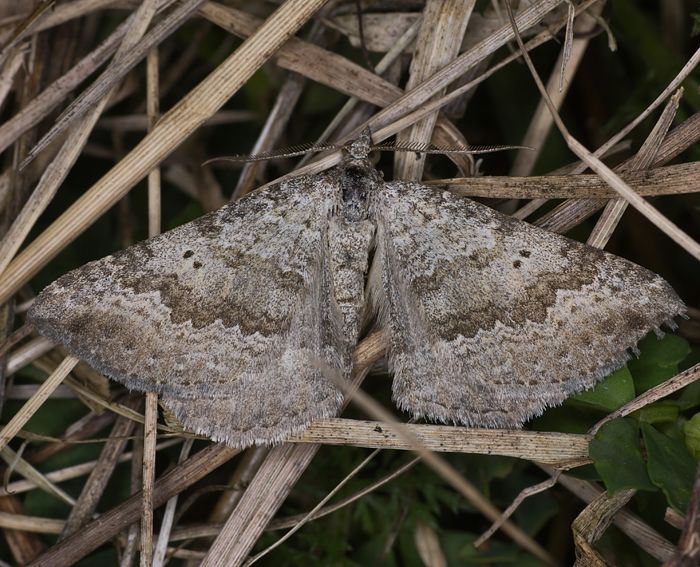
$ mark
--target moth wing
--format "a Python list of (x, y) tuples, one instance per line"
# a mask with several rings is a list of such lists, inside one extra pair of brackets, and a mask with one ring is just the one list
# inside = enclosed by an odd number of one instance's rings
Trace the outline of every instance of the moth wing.
[(662, 278), (626, 260), (516, 220), (470, 200), (414, 183), (390, 182), (373, 197), (377, 226), (375, 258), (370, 277), (370, 293), (384, 327), (391, 333), (390, 357), (395, 373), (393, 392), (399, 406), (415, 415), (473, 426), (514, 427), (579, 390), (586, 389), (625, 363), (640, 337), (686, 310), (682, 302)]
[[(345, 374), (349, 371), (350, 346), (343, 340), (341, 316), (330, 302), (330, 282), (327, 267), (327, 222), (337, 197), (332, 183), (319, 183), (303, 177), (252, 195), (164, 234), (70, 272), (47, 287), (38, 297), (28, 315), (40, 332), (58, 342), (103, 373), (135, 390), (153, 391), (181, 402), (173, 405), (177, 417), (203, 435), (217, 432), (201, 423), (233, 421), (216, 438), (236, 446), (275, 441), (319, 418), (336, 414), (343, 394), (317, 370), (319, 359)], [(237, 417), (215, 414), (226, 407), (238, 413)], [(197, 400), (195, 416), (188, 408), (188, 400)], [(226, 406), (215, 402), (220, 398), (234, 400)]]

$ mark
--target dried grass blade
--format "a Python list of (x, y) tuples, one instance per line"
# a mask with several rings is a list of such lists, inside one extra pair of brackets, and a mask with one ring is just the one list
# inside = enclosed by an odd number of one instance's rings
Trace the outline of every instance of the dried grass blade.
[[(326, 85), (347, 95), (355, 96), (364, 101), (381, 106), (388, 104), (402, 94), (402, 90), (369, 70), (335, 53), (297, 38), (293, 37), (273, 55), (275, 63), (282, 68), (295, 72), (313, 81)], [(200, 8), (200, 13), (214, 24), (240, 37), (249, 37), (259, 29), (260, 20), (248, 13), (213, 2), (209, 2)]]
[[(558, 232), (566, 232), (571, 228), (594, 213), (607, 203), (599, 201), (591, 201), (574, 199), (561, 204), (551, 211), (537, 220), (535, 224), (547, 230)], [(596, 150), (595, 156), (599, 157), (603, 155), (622, 139), (653, 112), (653, 110), (676, 91), (700, 61), (700, 49), (698, 49), (684, 66), (678, 74), (647, 108), (626, 126)], [(696, 113), (675, 129), (659, 150), (655, 165), (665, 163), (697, 141), (700, 136), (700, 113)], [(588, 167), (584, 161), (579, 166), (573, 170), (572, 174), (582, 173)]]
[(2, 106), (12, 86), (16, 74), (23, 65), (26, 53), (24, 49), (19, 48), (14, 51), (12, 56), (2, 67), (2, 71), (0, 74), (0, 107)]
[[(106, 93), (69, 132), (66, 139), (58, 153), (42, 176), (38, 184), (0, 243), (0, 274), (5, 269), (14, 256), (40, 216), (51, 201), (82, 151), (93, 128), (115, 91), (114, 87)], [(132, 48), (137, 45), (155, 13), (157, 0), (150, 0), (143, 3), (129, 19), (130, 24), (115, 56), (117, 63)]]
[(143, 442), (143, 462), (142, 485), (141, 512), (140, 553), (140, 567), (151, 567), (153, 557), (153, 522), (155, 470), (155, 450), (157, 439), (158, 395), (153, 392), (147, 392), (145, 398), (145, 420)]
[[(596, 18), (600, 14), (606, 2), (601, 1), (593, 5), (587, 12), (581, 13), (574, 25), (573, 18), (575, 11), (573, 4), (569, 2), (566, 42), (559, 54), (558, 61), (554, 64), (552, 73), (547, 84), (547, 91), (556, 107), (560, 108), (567, 94), (568, 90), (590, 42), (590, 32), (596, 27)], [(536, 161), (553, 124), (552, 118), (544, 101), (540, 99), (521, 144), (534, 149), (530, 151), (518, 151), (510, 171), (510, 176), (529, 176), (532, 172)], [(573, 32), (580, 33), (582, 37), (574, 39)]]
[(23, 134), (38, 123), (60, 103), (65, 101), (66, 96), (99, 67), (116, 51), (130, 23), (127, 19), (115, 29), (107, 38), (62, 76), (51, 84), (18, 113), (0, 126), (0, 152), (5, 150)]
[(0, 53), (0, 65), (5, 63), (13, 49), (24, 39), (28, 37), (35, 32), (42, 20), (44, 19), (54, 6), (56, 0), (47, 0), (38, 3), (33, 11), (21, 22), (16, 26), (11, 38), (7, 42)]
[(65, 522), (62, 520), (17, 514), (0, 511), (0, 528), (16, 530), (27, 532), (50, 534), (60, 534), (63, 528)]
[[(278, 143), (289, 123), (304, 89), (306, 85), (306, 79), (301, 75), (291, 72), (286, 78), (278, 93), (274, 104), (268, 114), (263, 127), (250, 153), (254, 155), (266, 154), (272, 151)], [(255, 186), (256, 181), (263, 177), (269, 162), (265, 161), (250, 161), (244, 164), (236, 185), (230, 200), (234, 201), (253, 190)], [(316, 21), (308, 35), (308, 43), (315, 44), (325, 42), (328, 38), (325, 28)], [(323, 16), (324, 11), (320, 11), (319, 16)], [(319, 145), (313, 143), (311, 147)]]
[(212, 73), (168, 112), (162, 118), (151, 133), (145, 136), (143, 140), (21, 253), (17, 256), (0, 277), (0, 304), (10, 297), (66, 245), (80, 234), (113, 205), (190, 134), (218, 110), (283, 43), (323, 4), (325, 0), (288, 0), (274, 13), (256, 33), (247, 40)]
[[(546, 214), (534, 221), (534, 224), (550, 231), (564, 233), (593, 214), (607, 202), (599, 199), (572, 199), (562, 203)], [(700, 140), (700, 112), (693, 115), (671, 131), (660, 147), (653, 165), (655, 167), (665, 163), (674, 158)], [(579, 171), (578, 167), (575, 171)]]
[(104, 491), (114, 469), (134, 428), (134, 422), (124, 417), (119, 417), (116, 421), (93, 469), (82, 489), (79, 497), (68, 517), (61, 535), (60, 539), (64, 539), (80, 530), (91, 518)]
[[(465, 196), (490, 198), (541, 199), (589, 198), (602, 199), (612, 199), (618, 194), (596, 175), (583, 174), (579, 175), (549, 175), (522, 177), (492, 176), (430, 180), (424, 181), (425, 185), (437, 187)], [(671, 195), (700, 192), (700, 161), (649, 169), (642, 171), (621, 171), (619, 176), (639, 194), (645, 196)]]
[[(416, 109), (409, 112), (404, 109), (394, 109), (393, 104), (398, 103), (398, 99), (384, 109), (392, 114), (389, 121), (382, 119), (384, 110), (373, 116), (371, 120), (363, 123), (350, 133), (338, 140), (339, 143), (358, 135), (361, 130), (367, 127), (371, 128), (373, 142), (378, 143), (394, 135), (466, 93), (511, 62), (519, 58), (520, 54), (513, 54), (483, 73), (477, 78), (434, 101), (416, 105)], [(312, 163), (304, 166), (289, 174), (276, 179), (274, 183), (303, 174), (310, 174), (317, 173), (335, 165), (340, 162), (340, 153), (336, 152), (318, 159)], [(473, 49), (464, 53), (459, 59), (470, 53), (470, 63), (465, 72), (491, 54), (488, 41), (484, 40)], [(551, 32), (543, 32), (528, 43), (528, 49), (533, 49), (551, 39)], [(443, 126), (450, 123), (439, 119), (435, 133), (434, 141), (439, 141), (444, 133)], [(581, 11), (601, 0), (589, 0), (579, 7)], [(454, 145), (454, 140), (449, 138), (448, 145)], [(385, 126), (381, 126), (385, 122), (389, 123)], [(533, 15), (528, 11), (529, 16)]]
[(49, 14), (38, 23), (37, 31), (43, 31), (62, 24), (74, 19), (82, 17), (99, 10), (112, 7), (116, 4), (115, 0), (75, 0), (70, 2), (59, 2)]
[[(137, 493), (120, 505), (105, 513), (78, 532), (55, 545), (32, 563), (32, 567), (69, 567), (86, 555), (114, 537), (127, 526), (138, 520), (141, 506), (141, 494)], [(164, 475), (156, 482), (154, 490), (154, 506), (160, 506), (173, 496), (181, 492), (235, 456), (239, 451), (220, 445), (210, 445)]]
[[(417, 437), (407, 424), (400, 422), (388, 411), (370, 396), (358, 388), (350, 386), (338, 375), (336, 371), (319, 361), (319, 365), (323, 368), (324, 375), (342, 389), (346, 399), (356, 405), (372, 417), (381, 421), (407, 444), (409, 448), (420, 456), (424, 463), (447, 482), (481, 513), (493, 521), (500, 517), (501, 511), (497, 508), (470, 482), (465, 479), (451, 464), (424, 445), (421, 439)], [(505, 519), (502, 524), (502, 528), (517, 544), (548, 565), (559, 565), (555, 558), (537, 542), (516, 525)]]
[(540, 483), (523, 489), (509, 506), (503, 513), (500, 518), (493, 523), (481, 536), (474, 541), (474, 546), (478, 548), (484, 543), (499, 529), (503, 522), (511, 516), (525, 499), (532, 496), (548, 490), (556, 484), (557, 480), (561, 473), (560, 471), (556, 471), (551, 477)]
[[(310, 519), (313, 520), (323, 517), (336, 511), (354, 502), (393, 480), (413, 467), (420, 462), (420, 458), (416, 457), (390, 473), (373, 482), (357, 492), (338, 501), (333, 504), (320, 509), (313, 514)], [(269, 531), (293, 527), (307, 515), (303, 513), (281, 518), (276, 518), (269, 523), (266, 529)]]
[[(153, 543), (153, 487), (155, 479), (157, 433), (158, 417), (158, 393), (148, 391), (145, 395), (145, 406), (143, 440), (142, 501), (140, 544), (140, 563), (142, 567), (148, 567), (152, 565), (154, 556)], [(148, 120), (148, 130), (150, 134), (158, 119), (159, 111), (159, 88), (158, 55), (157, 47), (148, 52), (147, 61), (146, 100)], [(160, 234), (161, 226), (161, 200), (160, 169), (156, 167), (148, 173), (148, 233), (151, 238)]]
[[(421, 48), (415, 51), (410, 68), (410, 75), (405, 89), (409, 91), (435, 72), (449, 63), (458, 55), (462, 40), (475, 4), (475, 0), (429, 0), (424, 8), (422, 24), (416, 42)], [(395, 155), (395, 177), (410, 180), (420, 180), (425, 163), (425, 154), (406, 153), (400, 152)], [(410, 142), (428, 144), (431, 140), (434, 126), (437, 120), (437, 113), (427, 116), (397, 137), (397, 145), (402, 145)], [(444, 95), (444, 88), (437, 92), (436, 96)]]
[(15, 472), (22, 476), (29, 481), (33, 482), (36, 487), (64, 502), (70, 506), (75, 505), (75, 500), (63, 490), (58, 487), (44, 475), (9, 447), (4, 447), (0, 452), (0, 458)]
[[(154, 554), (152, 563), (154, 567), (163, 567), (167, 550), (167, 546), (175, 516), (178, 499), (178, 494), (168, 500), (161, 525)], [(189, 456), (193, 443), (193, 439), (187, 439), (183, 444), (178, 461), (179, 465), (186, 461)]]
[(25, 403), (22, 407), (0, 431), (0, 450), (6, 447), (9, 441), (18, 433), (31, 417), (43, 404), (53, 391), (66, 377), (79, 361), (76, 357), (67, 356), (56, 369), (43, 383), (32, 398)]
[[(355, 96), (359, 99), (380, 106), (388, 106), (404, 93), (401, 89), (364, 68), (336, 54), (292, 37), (276, 54), (275, 59), (279, 66), (298, 73), (312, 80), (329, 86), (347, 95)], [(212, 22), (237, 35), (246, 36), (253, 32), (257, 25), (257, 19), (244, 12), (209, 2), (199, 11)], [(456, 140), (462, 145), (466, 145), (461, 138), (458, 130), (444, 117), (439, 117), (438, 124), (434, 134), (434, 142), (448, 146), (454, 145)], [(315, 161), (312, 169), (303, 170), (308, 173), (320, 171), (319, 166), (328, 167), (337, 162)], [(451, 158), (455, 160), (459, 159), (458, 155)]]
[(607, 564), (594, 548), (593, 544), (600, 538), (612, 522), (616, 515), (629, 501), (636, 491), (628, 489), (620, 491), (609, 497), (607, 493), (602, 493), (597, 497), (581, 512), (572, 525), (576, 550), (576, 560), (575, 567), (592, 567), (596, 565), (602, 566)]
[(349, 473), (306, 514), (286, 533), (274, 543), (255, 555), (244, 563), (244, 567), (251, 565), (286, 541), (317, 514), (330, 499), (336, 494), (370, 462), (380, 451), (376, 449)]
[[(669, 100), (665, 108), (654, 127), (635, 157), (629, 161), (627, 168), (637, 170), (646, 171), (653, 162), (676, 114), (683, 92), (681, 87)], [(603, 249), (609, 240), (627, 208), (628, 203), (622, 199), (615, 199), (608, 203), (586, 242), (591, 246)]]
[(617, 418), (626, 416), (658, 400), (671, 394), (700, 379), (700, 363), (699, 363), (668, 380), (650, 389), (608, 415), (593, 426), (589, 431), (589, 435), (595, 435), (604, 424)]
[[(402, 428), (406, 430), (428, 450), (439, 452), (458, 452), (507, 456), (563, 466), (573, 462), (588, 461), (588, 447), (591, 437), (587, 435), (580, 435), (519, 430), (474, 429), (462, 427), (421, 424), (403, 424)], [(393, 431), (390, 424), (380, 422), (335, 418), (314, 423), (306, 430), (289, 438), (288, 442), (311, 443), (402, 450), (414, 449), (409, 442)]]
[(550, 100), (526, 50), (519, 34), (517, 24), (509, 4), (507, 4), (508, 12), (516, 39), (524, 59), (543, 97), (547, 102), (556, 124), (566, 141), (570, 149), (585, 163), (625, 199), (648, 219), (669, 236), (690, 254), (700, 261), (700, 245), (667, 218), (660, 213), (626, 184), (599, 159), (588, 150), (569, 133)]
[[(238, 565), (242, 563), (303, 472), (308, 466), (318, 450), (319, 445), (303, 445), (283, 444), (270, 450), (237, 505), (210, 548), (202, 566), (217, 566)], [(370, 366), (384, 354), (388, 340), (382, 331), (372, 333), (360, 342), (353, 352), (354, 374), (352, 380), (352, 387), (358, 387), (364, 379)], [(350, 403), (347, 397), (345, 403)]]
[[(43, 541), (37, 536), (31, 532), (17, 531), (6, 528), (3, 532), (4, 539), (10, 552), (15, 565), (25, 565), (43, 552), (45, 548)], [(20, 500), (14, 496), (11, 496), (0, 499), (0, 510), (7, 513), (14, 514), (23, 514), (24, 509)], [(4, 563), (3, 567), (9, 567), (10, 563)]]
[[(89, 461), (80, 464), (53, 471), (41, 476), (51, 483), (56, 483), (80, 477), (88, 474), (93, 470), (98, 461)], [(11, 482), (5, 487), (0, 488), (0, 497), (12, 494), (18, 494), (30, 491), (36, 489), (38, 486), (35, 481), (27, 475), (23, 475), (27, 480), (19, 480)], [(178, 439), (171, 439), (158, 444), (158, 450), (172, 446), (180, 442)], [(132, 458), (132, 452), (125, 452), (119, 456), (118, 463), (129, 462)]]
[(700, 261), (700, 245), (686, 233), (636, 193), (617, 175), (576, 140), (571, 138), (568, 142), (571, 149), (583, 160), (623, 198), (686, 251), (696, 259)]
[[(623, 509), (614, 517), (613, 523), (649, 554), (662, 562), (672, 556), (674, 547), (671, 543), (636, 516), (627, 510)], [(564, 474), (559, 476), (558, 483), (585, 502), (589, 503), (605, 491), (587, 481), (581, 480)], [(554, 472), (548, 467), (542, 467), (549, 475)]]
[[(389, 124), (408, 112), (416, 109), (425, 103), (432, 97), (482, 60), (513, 39), (513, 31), (509, 24), (504, 24), (501, 28), (457, 58), (414, 89), (410, 91), (374, 116), (372, 120), (373, 131)], [(525, 30), (540, 22), (544, 16), (565, 0), (540, 0), (524, 10), (517, 17), (518, 29)]]
[[(154, 3), (142, 3), (133, 15), (132, 23), (135, 27), (130, 24), (125, 36), (113, 61), (85, 91), (63, 111), (49, 130), (33, 147), (20, 165), (20, 169), (24, 168), (62, 132), (72, 125), (75, 121), (89, 112), (112, 91), (117, 82), (146, 57), (150, 49), (168, 37), (180, 27), (204, 0), (186, 0), (180, 4), (148, 33), (144, 35), (145, 29), (155, 11)], [(148, 11), (144, 11), (144, 6), (149, 6)], [(166, 4), (171, 4), (175, 0), (169, 0)]]
[[(568, 5), (567, 16), (567, 21), (564, 44), (561, 55), (560, 62), (559, 91), (563, 91), (565, 83), (566, 70), (571, 58), (574, 40), (574, 20), (576, 13), (575, 7), (571, 0), (566, 0)], [(603, 3), (602, 1), (597, 7), (602, 7)]]
[[(374, 68), (374, 73), (380, 76), (384, 74), (390, 66), (416, 38), (422, 19), (418, 18), (384, 56)], [(337, 113), (316, 141), (319, 144), (326, 142), (355, 107), (359, 101), (359, 99), (353, 95)]]

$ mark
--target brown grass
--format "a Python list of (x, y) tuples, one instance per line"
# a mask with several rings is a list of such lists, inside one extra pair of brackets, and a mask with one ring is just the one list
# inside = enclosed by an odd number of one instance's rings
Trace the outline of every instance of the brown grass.
[[(321, 0), (285, 0), (275, 13), (254, 14), (216, 2), (73, 0), (51, 7), (49, 1), (32, 10), (0, 12), (0, 103), (13, 100), (0, 127), (0, 149), (8, 155), (0, 182), (0, 206), (5, 212), (0, 245), (0, 300), (5, 337), (19, 327), (32, 295), (29, 285), (40, 270), (57, 266), (60, 254), (147, 177), (149, 236), (160, 233), (161, 175), (198, 199), (205, 210), (222, 201), (220, 188), (209, 167), (197, 172), (210, 186), (185, 179), (186, 163), (177, 150), (210, 121), (223, 116), (221, 107), (264, 67), (290, 71), (252, 153), (275, 148), (293, 126), (293, 107), (310, 80), (351, 98), (335, 120), (334, 140), (343, 142), (370, 125), (376, 143), (400, 132), (400, 138), (451, 146), (466, 143), (464, 135), (442, 110), (466, 100), (496, 71), (522, 58), (506, 15), (478, 20), (469, 1), (428, 2), (429, 11), (411, 18), (409, 30), (371, 29), (364, 40), (396, 46), (374, 72), (323, 45), (322, 21), (333, 16), (334, 3)], [(191, 560), (204, 558), (204, 566), (243, 564), (265, 528), (297, 525), (337, 509), (331, 504), (303, 517), (273, 518), (322, 444), (414, 451), (474, 506), (542, 562), (555, 566), (561, 562), (501, 512), (437, 453), (450, 452), (511, 456), (543, 465), (555, 481), (590, 505), (572, 526), (578, 552), (593, 564), (601, 559), (594, 542), (611, 522), (660, 561), (671, 558), (674, 546), (624, 507), (632, 494), (609, 497), (595, 486), (560, 473), (588, 461), (588, 443), (600, 424), (588, 434), (506, 431), (401, 423), (360, 393), (354, 398), (375, 422), (337, 418), (316, 424), (279, 447), (240, 452), (213, 443), (189, 456), (190, 440), (177, 466), (156, 476), (157, 451), (189, 437), (172, 422), (157, 424), (157, 397), (146, 395), (145, 418), (139, 401), (111, 394), (106, 382), (40, 337), (26, 337), (26, 328), (8, 342), (4, 379), (30, 365), (50, 375), (0, 431), (0, 453), (10, 471), (22, 476), (0, 492), (0, 522), (15, 562), (49, 566), (70, 565), (112, 539), (126, 558), (135, 557), (140, 520), (141, 565), (152, 565), (156, 537), (161, 534), (155, 564), (161, 564), (164, 554)], [(700, 259), (700, 246), (642, 197), (698, 192), (700, 175), (696, 163), (667, 165), (700, 139), (700, 117), (696, 114), (671, 129), (682, 94), (681, 84), (700, 58), (699, 52), (640, 117), (591, 152), (569, 134), (557, 114), (576, 75), (605, 1), (587, 0), (569, 12), (560, 0), (537, 0), (514, 14), (527, 52), (550, 41), (567, 28), (559, 57), (545, 85), (548, 94), (533, 111), (522, 145), (539, 149), (556, 124), (579, 161), (548, 176), (532, 176), (538, 151), (519, 151), (509, 175), (434, 179), (426, 182), (471, 197), (533, 200), (504, 208), (523, 220), (552, 199), (566, 199), (533, 222), (551, 231), (566, 232), (602, 209), (588, 244), (605, 247), (630, 203), (690, 255)], [(48, 226), (36, 234), (37, 223), (64, 185), (77, 160), (105, 147), (91, 146), (93, 130), (104, 114), (126, 97), (141, 98), (148, 128), (138, 143), (119, 156), (119, 142), (107, 150), (116, 163)], [(164, 84), (172, 90), (186, 73), (196, 73), (193, 54), (183, 54), (180, 68), (157, 71), (159, 56), (168, 49), (174, 33), (185, 25), (203, 29), (214, 25), (245, 41), (161, 116), (159, 106)], [(177, 525), (177, 496), (238, 455), (233, 477), (248, 487), (223, 493), (206, 526)], [(90, 412), (57, 438), (34, 436), (21, 429), (62, 383)], [(96, 441), (98, 431), (111, 426), (98, 459), (43, 474), (35, 468), (52, 455), (85, 440)], [(133, 496), (105, 513), (94, 512), (115, 466), (125, 460), (134, 463)], [(601, 160), (615, 150), (632, 129), (665, 103), (665, 107), (640, 151), (612, 169)], [(20, 494), (39, 488), (72, 506), (65, 520), (23, 515)], [(69, 57), (47, 82), (39, 79), (50, 55), (42, 34), (64, 31), (75, 34)], [(627, 415), (698, 379), (696, 366), (643, 395), (605, 419)], [(359, 344), (355, 352), (358, 385), (385, 350), (384, 335), (375, 332)], [(75, 32), (74, 22), (89, 22), (115, 8), (124, 20), (102, 42)], [(402, 177), (422, 180), (426, 159), (408, 153), (396, 162)], [(268, 165), (247, 163), (234, 195), (240, 196), (253, 189)], [(404, 91), (391, 80), (393, 64), (412, 54), (411, 79)], [(425, 561), (438, 566), (441, 554), (425, 525), (418, 537)], [(294, 171), (293, 175), (318, 172), (338, 162), (338, 155), (329, 155)], [(87, 475), (78, 499), (72, 498), (55, 484)], [(40, 444), (25, 454), (7, 446), (16, 438)], [(143, 448), (124, 453), (128, 439), (143, 430)], [(168, 503), (168, 511), (154, 535), (153, 509)], [(452, 156), (462, 171), (474, 171), (473, 158)], [(60, 534), (60, 541), (49, 548), (35, 534)], [(298, 30), (311, 22), (313, 43), (303, 39)], [(373, 484), (369, 491), (411, 469), (407, 467)], [(461, 40), (471, 25), (478, 31), (476, 39)], [(415, 55), (411, 40), (416, 35), (423, 48)], [(147, 64), (145, 88), (137, 78)], [(124, 141), (114, 124), (113, 139)], [(343, 506), (364, 495), (343, 499)]]

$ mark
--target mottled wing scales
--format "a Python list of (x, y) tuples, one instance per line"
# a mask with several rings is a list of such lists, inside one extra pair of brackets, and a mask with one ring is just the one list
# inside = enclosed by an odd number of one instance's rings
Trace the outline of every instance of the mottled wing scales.
[(334, 415), (341, 403), (342, 393), (316, 369), (319, 358), (346, 375), (349, 371), (350, 347), (343, 334), (343, 316), (332, 302), (332, 279), (329, 273), (329, 217), (338, 204), (334, 185), (305, 177), (252, 195), (156, 238), (72, 271), (46, 288), (34, 304), (29, 316), (41, 333), (56, 340), (107, 375), (134, 389), (159, 392), (186, 426), (234, 445), (276, 441), (318, 418)]
[(395, 371), (394, 396), (400, 407), (416, 415), (474, 426), (514, 427), (578, 391), (588, 388), (627, 360), (629, 351), (642, 336), (685, 310), (682, 303), (664, 279), (626, 260), (511, 219), (473, 201), (411, 183), (397, 182), (386, 184), (373, 203), (377, 225), (375, 261), (370, 278), (370, 292), (382, 322), (391, 335), (391, 360)]

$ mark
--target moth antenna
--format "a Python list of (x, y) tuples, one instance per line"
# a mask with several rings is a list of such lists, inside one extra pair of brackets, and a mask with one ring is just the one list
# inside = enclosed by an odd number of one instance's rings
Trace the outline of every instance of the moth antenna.
[(341, 149), (343, 146), (335, 144), (321, 144), (307, 143), (268, 151), (257, 154), (240, 154), (232, 156), (224, 156), (212, 158), (202, 163), (202, 166), (215, 162), (223, 161), (234, 162), (251, 162), (282, 158), (301, 156), (311, 152), (317, 152)]
[(511, 145), (491, 145), (469, 146), (440, 146), (429, 143), (415, 142), (407, 142), (409, 143), (397, 145), (393, 143), (373, 145), (371, 150), (388, 151), (415, 152), (429, 154), (476, 154), (493, 153), (499, 151), (518, 149), (534, 150), (529, 146)]

